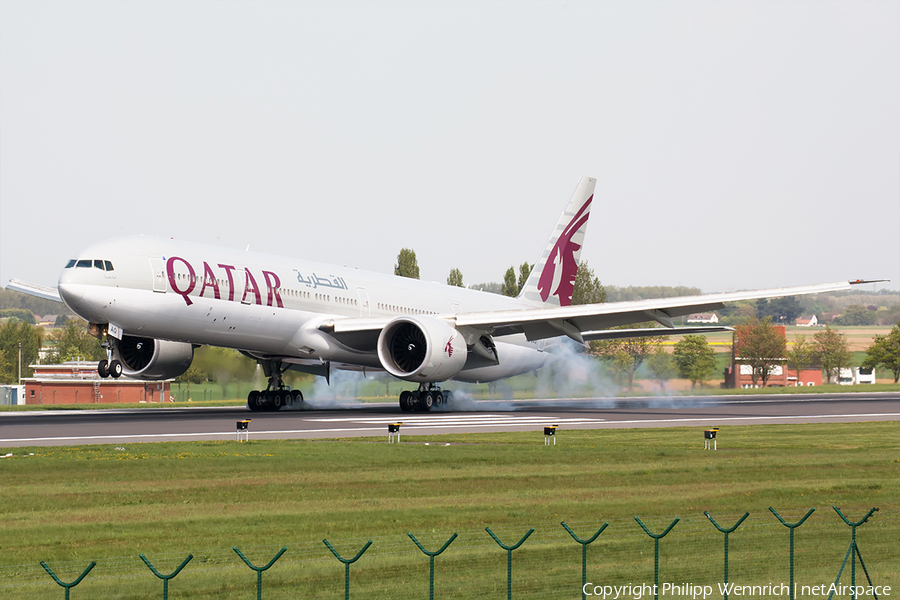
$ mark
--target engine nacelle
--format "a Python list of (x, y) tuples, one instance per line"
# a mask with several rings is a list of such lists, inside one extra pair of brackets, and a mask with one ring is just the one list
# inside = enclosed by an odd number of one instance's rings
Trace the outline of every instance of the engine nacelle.
[(191, 344), (125, 335), (117, 344), (118, 356), (123, 366), (123, 374), (129, 377), (145, 380), (162, 380), (177, 377), (185, 372), (190, 367), (193, 357), (193, 348)]
[(389, 373), (401, 379), (421, 383), (434, 383), (446, 380), (460, 372), (465, 364), (467, 355), (467, 347), (464, 337), (455, 329), (439, 319), (419, 316), (395, 317), (380, 333), (377, 346), (378, 357), (384, 369)]

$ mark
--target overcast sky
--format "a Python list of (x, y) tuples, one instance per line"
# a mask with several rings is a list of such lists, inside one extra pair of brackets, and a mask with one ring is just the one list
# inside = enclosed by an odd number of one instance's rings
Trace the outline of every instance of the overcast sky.
[(500, 280), (508, 266), (535, 259), (582, 174), (599, 179), (582, 255), (604, 283), (615, 285), (689, 285), (711, 292), (868, 278), (900, 278), (900, 2), (664, 2), (177, 2), (0, 1), (0, 284), (14, 277), (53, 286), (65, 261), (95, 241), (140, 232), (391, 272), (401, 247), (415, 249), (423, 279), (444, 281), (453, 266), (462, 270), (466, 284)]

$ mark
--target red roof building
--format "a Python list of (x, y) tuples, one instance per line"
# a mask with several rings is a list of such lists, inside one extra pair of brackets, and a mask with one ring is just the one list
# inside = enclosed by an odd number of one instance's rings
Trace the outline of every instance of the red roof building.
[(147, 381), (132, 379), (125, 377), (100, 379), (97, 370), (97, 362), (73, 361), (57, 365), (30, 365), (35, 370), (32, 378), (23, 378), (26, 404), (78, 404), (163, 402), (170, 400), (170, 381)]

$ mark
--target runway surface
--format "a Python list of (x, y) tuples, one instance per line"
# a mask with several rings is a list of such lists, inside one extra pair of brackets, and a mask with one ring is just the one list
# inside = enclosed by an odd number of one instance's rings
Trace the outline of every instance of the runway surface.
[(508, 431), (541, 431), (545, 425), (558, 425), (560, 430), (649, 427), (703, 427), (759, 424), (900, 421), (900, 393), (855, 393), (850, 394), (731, 396), (705, 396), (668, 398), (592, 399), (462, 402), (461, 409), (454, 412), (402, 413), (396, 404), (318, 404), (312, 409), (270, 413), (251, 412), (244, 407), (66, 411), (17, 412), (0, 413), (0, 448), (12, 447), (97, 444), (119, 444), (156, 441), (227, 440), (236, 438), (236, 421), (250, 419), (250, 439), (297, 439), (387, 435), (387, 424), (400, 421), (402, 435)]

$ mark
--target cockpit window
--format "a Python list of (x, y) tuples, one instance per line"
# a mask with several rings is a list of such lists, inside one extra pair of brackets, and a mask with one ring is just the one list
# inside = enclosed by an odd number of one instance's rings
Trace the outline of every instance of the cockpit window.
[(104, 270), (104, 265), (102, 260), (96, 259), (93, 262), (93, 263), (94, 268), (101, 269), (99, 270)]
[(107, 260), (105, 261), (104, 262), (106, 271), (114, 271), (112, 262)]
[(75, 267), (75, 266), (77, 262), (75, 259), (72, 259), (67, 263), (65, 268), (70, 268)]
[(76, 267), (79, 268), (91, 268), (92, 266), (92, 260), (88, 259), (82, 259), (77, 261)]

